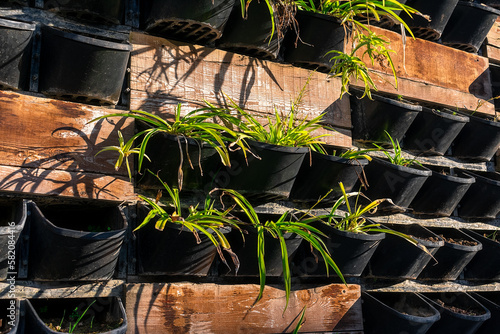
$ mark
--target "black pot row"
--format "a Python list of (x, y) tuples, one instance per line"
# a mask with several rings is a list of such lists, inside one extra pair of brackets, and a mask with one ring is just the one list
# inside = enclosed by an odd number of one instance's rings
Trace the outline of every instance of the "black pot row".
[[(22, 22), (6, 19), (0, 19), (0, 41), (4, 47), (4, 51), (0, 54), (0, 87), (18, 90), (29, 90), (31, 70), (32, 66), (39, 66), (38, 76), (33, 73), (34, 79), (38, 85), (38, 91), (48, 96), (85, 103), (109, 105), (117, 104), (121, 94), (132, 46), (126, 41), (108, 40), (101, 37), (84, 35), (46, 26), (42, 26), (41, 35), (34, 33), (37, 27), (35, 23)], [(41, 40), (40, 55), (33, 46)]]
[[(64, 298), (42, 299), (28, 299), (24, 300), (6, 299), (0, 300), (0, 305), (2, 312), (0, 316), (2, 321), (0, 331), (7, 334), (51, 334), (61, 332), (70, 332), (67, 328), (57, 329), (58, 324), (63, 324), (67, 325), (70, 320), (74, 324), (78, 317), (72, 314), (76, 308), (79, 316), (86, 310), (87, 310), (78, 324), (87, 326), (86, 328), (94, 333), (125, 334), (127, 331), (127, 321), (126, 312), (121, 300), (119, 297), (99, 297), (97, 298)], [(84, 327), (78, 326), (77, 331)]]
[(20, 270), (21, 265), (28, 265), (27, 274), (29, 280), (50, 281), (85, 281), (108, 280), (113, 277), (122, 245), (124, 240), (128, 224), (122, 209), (116, 206), (51, 205), (39, 208), (35, 202), (26, 200), (2, 202), (2, 209), (1, 221), (3, 225), (0, 236), (4, 242), (2, 242), (0, 280), (5, 280)]
[(375, 142), (389, 144), (390, 142), (385, 132), (386, 130), (392, 138), (400, 142), (402, 147), (417, 154), (426, 155), (445, 155), (451, 146), (452, 156), (460, 159), (476, 161), (490, 161), (500, 147), (500, 123), (474, 116), (448, 110), (436, 111), (428, 108), (381, 96), (373, 95), (374, 100), (360, 99), (358, 93), (354, 92), (351, 97), (351, 104), (353, 128), (353, 139), (362, 142)]
[(445, 333), (459, 333), (463, 334), (484, 333), (496, 333), (500, 324), (500, 296), (495, 292), (477, 292), (403, 293), (363, 292), (362, 297), (362, 304), (365, 334), (397, 334), (404, 333), (413, 334), (434, 333), (438, 334)]

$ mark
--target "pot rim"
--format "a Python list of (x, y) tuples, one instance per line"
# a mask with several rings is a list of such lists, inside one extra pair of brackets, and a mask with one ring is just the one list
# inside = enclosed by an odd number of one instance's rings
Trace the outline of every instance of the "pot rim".
[(496, 15), (500, 15), (500, 10), (494, 8), (486, 5), (482, 3), (478, 3), (469, 1), (459, 1), (457, 5), (462, 6), (466, 6), (471, 7), (489, 12)]
[[(471, 236), (467, 234), (461, 230), (457, 228), (450, 228), (450, 230), (453, 230), (457, 232), (463, 236), (464, 238), (477, 243), (478, 244), (473, 246), (454, 244), (456, 243), (451, 243), (445, 240), (444, 239), (444, 243), (445, 243), (443, 247), (447, 247), (458, 250), (468, 252), (477, 252), (481, 250), (482, 250), (482, 243)], [(437, 233), (433, 231), (433, 233), (437, 234), (439, 233)], [(447, 228), (442, 228), (445, 229)]]
[(465, 175), (461, 176), (457, 175), (444, 175), (433, 170), (432, 171), (432, 177), (435, 177), (443, 179), (457, 183), (467, 184), (471, 184), (476, 182), (476, 179), (472, 176), (468, 174), (464, 173), (460, 173)]
[[(417, 228), (419, 228), (426, 233), (435, 237), (440, 240), (436, 242), (419, 238), (418, 236), (412, 235), (413, 238), (418, 239), (418, 241), (422, 244), (427, 247), (436, 248), (444, 246), (445, 241), (440, 236), (428, 229), (424, 226), (417, 223), (411, 223), (413, 224), (408, 224), (408, 226), (414, 226)], [(383, 226), (389, 229), (393, 229), (392, 227), (395, 225), (401, 225), (399, 224), (388, 224), (391, 226)], [(395, 229), (394, 229), (395, 231), (399, 231)], [(407, 233), (410, 234), (412, 233)]]
[[(424, 107), (423, 106), (422, 111), (426, 113), (431, 113), (439, 117), (455, 121), (463, 123), (465, 123), (469, 122), (469, 117), (465, 115), (460, 114), (452, 110), (447, 108), (443, 108), (442, 110), (438, 111), (434, 109)], [(457, 113), (456, 116), (452, 113)]]
[(44, 26), (43, 29), (47, 32), (48, 30), (50, 34), (67, 39), (82, 43), (100, 47), (109, 49), (113, 49), (119, 51), (132, 51), (133, 47), (129, 42), (123, 41), (123, 43), (115, 42), (98, 38), (90, 37), (73, 32), (66, 31), (56, 27), (48, 26)]
[(0, 18), (0, 26), (3, 27), (15, 29), (19, 30), (34, 31), (36, 28), (36, 23), (30, 22), (19, 21), (6, 18)]
[(469, 118), (469, 123), (477, 122), (495, 127), (499, 127), (500, 129), (500, 121), (495, 121), (487, 119), (477, 116), (470, 114), (468, 114), (462, 111), (458, 111), (460, 114)]
[[(422, 106), (417, 104), (413, 104), (406, 102), (399, 101), (392, 98), (386, 97), (379, 95), (375, 94), (371, 94), (373, 98), (375, 101), (384, 103), (399, 107), (405, 109), (409, 112), (420, 112), (423, 108)], [(357, 89), (352, 89), (353, 92), (359, 92), (359, 94), (362, 94), (362, 91)]]
[(337, 156), (319, 153), (319, 152), (312, 151), (313, 159), (319, 159), (333, 162), (345, 164), (350, 165), (360, 166), (362, 167), (368, 164), (369, 162), (368, 160), (363, 158), (361, 159), (348, 159)]
[[(386, 234), (382, 232), (379, 232), (368, 234), (351, 232), (347, 231), (340, 230), (330, 225), (324, 224), (331, 232), (344, 237), (352, 239), (356, 239), (370, 241), (375, 241), (384, 239), (386, 236)], [(368, 221), (372, 221), (371, 220), (365, 217)]]
[(493, 179), (482, 175), (481, 174), (477, 174), (477, 171), (461, 170), (460, 169), (461, 172), (474, 178), (477, 180), (480, 180), (489, 184), (500, 187), (500, 173), (496, 172), (490, 172), (488, 173), (492, 173), (498, 177), (498, 180)]
[(422, 167), (418, 165), (415, 165), (411, 167), (396, 165), (389, 162), (388, 160), (376, 157), (372, 157), (372, 162), (374, 161), (393, 169), (395, 169), (401, 172), (405, 172), (411, 174), (423, 176), (427, 176), (427, 177), (432, 175), (432, 171), (426, 167)]
[(303, 15), (310, 16), (316, 18), (320, 20), (329, 21), (340, 25), (340, 20), (330, 15), (319, 13), (317, 13), (305, 10), (300, 10), (299, 8), (296, 15)]
[(15, 208), (15, 210), (21, 210), (23, 214), (19, 217), (19, 221), (16, 221), (16, 222), (15, 226), (0, 226), (0, 234), (6, 234), (6, 233), (10, 234), (13, 232), (20, 232), (23, 230), (26, 223), (28, 209), (28, 205), (29, 201), (25, 199), (21, 199), (23, 200), (17, 200), (14, 202)]
[(449, 314), (456, 318), (462, 319), (466, 319), (472, 321), (485, 321), (491, 317), (491, 312), (469, 294), (465, 292), (456, 292), (456, 294), (464, 294), (473, 301), (472, 302), (486, 311), (484, 314), (478, 315), (466, 315), (452, 311), (447, 308), (440, 305), (432, 299), (422, 294), (418, 293), (420, 295), (424, 298), (439, 311), (445, 313)]
[(304, 154), (310, 151), (308, 147), (298, 147), (284, 146), (273, 144), (266, 143), (258, 141), (247, 139), (247, 143), (251, 146), (255, 146), (261, 149), (269, 150), (274, 151), (285, 153), (298, 154)]

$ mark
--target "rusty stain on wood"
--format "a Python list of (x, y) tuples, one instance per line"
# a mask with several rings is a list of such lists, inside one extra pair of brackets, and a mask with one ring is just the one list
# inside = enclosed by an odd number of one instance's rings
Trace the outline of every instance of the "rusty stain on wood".
[(0, 145), (0, 164), (5, 165), (30, 168), (56, 169), (70, 171), (82, 171), (102, 173), (116, 175), (126, 175), (125, 168), (115, 172), (114, 166), (117, 156), (116, 152), (108, 152), (96, 155), (103, 147), (118, 144), (117, 130), (121, 130), (126, 138), (134, 135), (133, 123), (129, 120), (117, 118), (91, 123), (87, 123), (96, 117), (111, 113), (120, 112), (119, 110), (74, 103), (21, 94), (16, 92), (0, 91), (0, 134), (2, 138)]
[(292, 332), (302, 308), (307, 305), (306, 321), (301, 330), (306, 332), (357, 331), (362, 330), (360, 296), (360, 287), (356, 285), (333, 284), (317, 287), (302, 288), (292, 291), (289, 307), (284, 313), (285, 297), (282, 289), (267, 285), (263, 299), (253, 306), (259, 287), (253, 284), (239, 285), (200, 284), (190, 283), (154, 284), (138, 284), (127, 284), (127, 315), (130, 320), (129, 333), (271, 333)]
[(5, 192), (27, 193), (45, 195), (54, 195), (86, 199), (94, 199), (114, 201), (135, 200), (135, 196), (133, 186), (125, 177), (100, 174), (85, 172), (73, 172), (58, 170), (53, 170), (38, 168), (23, 168), (0, 165), (0, 191)]

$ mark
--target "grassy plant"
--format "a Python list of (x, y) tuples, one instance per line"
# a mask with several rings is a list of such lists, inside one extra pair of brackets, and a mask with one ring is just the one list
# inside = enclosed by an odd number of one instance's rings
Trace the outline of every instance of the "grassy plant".
[(354, 160), (365, 159), (369, 161), (373, 160), (372, 159), (372, 157), (367, 153), (375, 151), (379, 151), (378, 147), (377, 149), (364, 149), (360, 150), (356, 149), (349, 149), (341, 152), (333, 151), (333, 156), (337, 156), (345, 159)]
[[(83, 312), (80, 316), (78, 311), (78, 307), (75, 308), (69, 318), (71, 320), (76, 322), (72, 325), (70, 321), (70, 323), (68, 333), (73, 333), (77, 326), (93, 304), (97, 301), (93, 300)], [(65, 310), (61, 321), (61, 325), (62, 323), (64, 318)]]
[(299, 320), (296, 327), (295, 327), (293, 332), (291, 333), (294, 334), (298, 334), (300, 329), (305, 322), (305, 318), (306, 306), (304, 306), (302, 310), (300, 315)]
[(179, 192), (178, 188), (172, 188), (155, 175), (169, 196), (169, 200), (170, 204), (173, 208), (173, 212), (168, 212), (162, 206), (158, 204), (159, 198), (152, 200), (142, 195), (137, 196), (150, 206), (150, 210), (140, 225), (133, 231), (136, 231), (142, 228), (153, 220), (156, 220), (155, 228), (162, 232), (167, 224), (175, 224), (180, 225), (190, 231), (195, 237), (197, 242), (201, 243), (200, 233), (204, 235), (214, 244), (221, 259), (227, 265), (228, 265), (222, 252), (222, 249), (229, 253), (236, 267), (239, 268), (239, 262), (237, 256), (232, 252), (231, 247), (227, 239), (220, 229), (227, 226), (239, 230), (240, 228), (237, 219), (229, 215), (230, 209), (224, 211), (220, 211), (214, 208), (214, 203), (208, 196), (202, 208), (198, 208), (200, 205), (188, 207), (187, 215), (183, 215)]
[[(230, 166), (229, 152), (225, 142), (233, 142), (239, 145), (239, 134), (238, 134), (222, 124), (211, 122), (215, 117), (227, 122), (236, 122), (230, 114), (217, 112), (209, 108), (201, 108), (192, 111), (181, 117), (181, 104), (179, 103), (176, 107), (173, 121), (169, 121), (146, 111), (135, 110), (125, 113), (115, 113), (106, 115), (93, 119), (92, 122), (112, 117), (124, 117), (131, 118), (143, 122), (150, 127), (145, 130), (141, 131), (136, 134), (125, 143), (121, 132), (118, 132), (119, 146), (107, 146), (96, 154), (106, 151), (117, 151), (119, 155), (114, 168), (119, 169), (125, 160), (130, 179), (132, 175), (128, 158), (134, 154), (138, 155), (138, 170), (141, 171), (144, 159), (149, 159), (145, 153), (149, 140), (155, 135), (161, 133), (165, 133), (178, 136), (178, 141), (179, 149), (182, 155), (182, 148), (181, 137), (191, 138), (203, 143), (207, 143), (216, 150), (220, 157), (223, 165)], [(182, 190), (182, 161), (179, 170), (179, 186)], [(141, 140), (138, 146), (134, 147), (135, 141)]]
[(401, 148), (398, 139), (394, 140), (387, 131), (385, 131), (386, 135), (390, 140), (394, 153), (392, 154), (380, 146), (374, 143), (373, 145), (380, 149), (391, 163), (396, 165), (403, 166), (407, 167), (412, 165), (416, 165), (423, 166), (416, 158), (408, 159), (403, 156), (403, 152)]
[(230, 196), (239, 208), (244, 212), (250, 223), (257, 231), (258, 242), (257, 253), (260, 283), (260, 290), (256, 302), (262, 298), (266, 280), (266, 267), (264, 255), (265, 243), (264, 234), (269, 235), (280, 243), (283, 272), (283, 276), (285, 284), (286, 302), (285, 311), (288, 305), (291, 287), (291, 274), (288, 259), (288, 253), (284, 236), (287, 233), (294, 233), (311, 245), (311, 247), (317, 250), (324, 260), (328, 274), (330, 266), (340, 278), (345, 281), (338, 267), (332, 259), (326, 246), (320, 237), (325, 235), (322, 232), (299, 219), (291, 219), (288, 211), (284, 213), (275, 221), (268, 220), (264, 222), (260, 220), (254, 208), (245, 197), (236, 191), (229, 189), (217, 189), (222, 191), (222, 196), (226, 195)]

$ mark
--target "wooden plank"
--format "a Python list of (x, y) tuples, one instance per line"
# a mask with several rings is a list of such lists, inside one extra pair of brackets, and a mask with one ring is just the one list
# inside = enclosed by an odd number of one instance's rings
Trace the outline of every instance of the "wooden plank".
[(51, 99), (9, 91), (0, 91), (0, 151), (0, 165), (34, 168), (54, 169), (70, 171), (81, 171), (101, 173), (115, 175), (126, 175), (125, 167), (116, 172), (114, 166), (117, 156), (116, 152), (107, 152), (96, 155), (103, 147), (118, 144), (117, 130), (121, 130), (125, 137), (130, 137), (134, 134), (133, 121), (115, 118), (94, 123), (86, 124), (91, 120), (99, 116), (120, 111), (118, 110)]
[(496, 21), (490, 30), (487, 35), (485, 43), (486, 46), (485, 51), (485, 55), (489, 58), (490, 62), (495, 63), (500, 63), (500, 20), (498, 17)]
[(124, 177), (118, 176), (118, 177), (86, 172), (73, 172), (35, 168), (23, 168), (0, 165), (0, 192), (9, 192), (46, 195), (54, 195), (84, 199), (94, 199), (116, 201), (135, 200), (133, 185)]
[[(390, 48), (396, 52), (391, 54), (397, 73), (398, 79), (398, 88), (393, 87), (395, 83), (390, 68), (387, 63), (377, 62), (372, 66), (366, 56), (364, 60), (373, 71), (373, 78), (380, 91), (402, 96), (429, 104), (434, 104), (446, 106), (453, 108), (466, 108), (470, 110), (476, 109), (479, 100), (489, 100), (492, 96), (492, 92), (488, 69), (489, 65), (488, 58), (469, 53), (429, 41), (420, 39), (406, 38), (406, 44), (403, 43), (400, 34), (380, 28), (373, 27), (374, 31), (384, 36), (390, 43)], [(494, 106), (492, 102), (485, 104), (478, 109), (479, 113), (494, 115)], [(361, 82), (353, 84), (359, 87)]]
[(289, 65), (276, 63), (206, 47), (169, 41), (161, 38), (133, 32), (130, 37), (134, 48), (131, 59), (131, 109), (140, 109), (160, 113), (171, 111), (174, 105), (181, 102), (187, 111), (198, 106), (205, 100), (218, 104), (224, 101), (223, 93), (228, 95), (244, 108), (262, 114), (273, 114), (275, 106), (280, 112), (287, 112), (311, 74), (311, 79), (298, 114), (298, 118), (310, 118), (325, 112), (324, 122), (342, 128), (351, 128), (349, 103), (348, 99), (340, 101), (340, 79), (327, 79), (326, 74), (316, 73)]
[(307, 305), (306, 321), (301, 329), (302, 332), (362, 331), (362, 318), (360, 298), (360, 287), (356, 285), (331, 284), (326, 286), (305, 288), (292, 291), (289, 306), (284, 313), (285, 298), (283, 290), (272, 286), (266, 286), (263, 299), (253, 306), (259, 287), (253, 284), (241, 285), (198, 284), (192, 283), (159, 283), (139, 284), (127, 284), (126, 307), (129, 324), (128, 333), (142, 334), (149, 333), (276, 333), (291, 332), (295, 326), (302, 308)]

